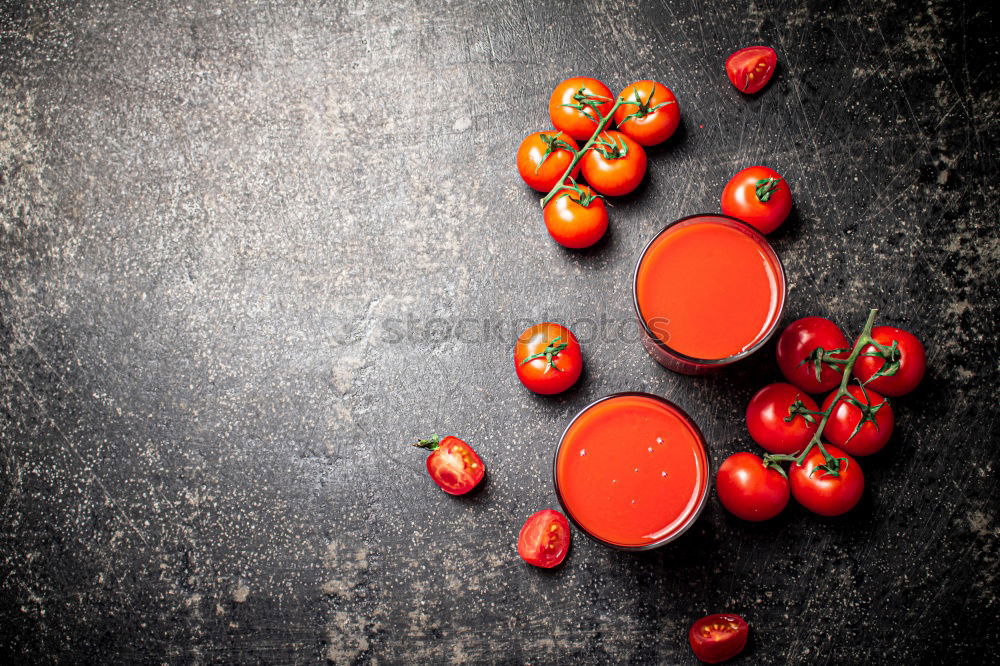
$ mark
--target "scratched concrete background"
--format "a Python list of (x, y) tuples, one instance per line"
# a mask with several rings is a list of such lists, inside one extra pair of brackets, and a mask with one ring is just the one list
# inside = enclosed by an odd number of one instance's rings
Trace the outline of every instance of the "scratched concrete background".
[[(754, 634), (741, 663), (984, 662), (1000, 660), (997, 473), (998, 163), (998, 27), (987, 3), (785, 2), (484, 2), (53, 2), (3, 2), (0, 27), (0, 644), (5, 663), (481, 663), (638, 662), (693, 663), (685, 631), (699, 615), (726, 610), (746, 616)], [(529, 568), (516, 557), (514, 537), (527, 514), (555, 504), (549, 472), (554, 444), (570, 416), (593, 398), (622, 389), (654, 391), (684, 406), (706, 432), (714, 462), (751, 445), (741, 419), (753, 391), (778, 377), (771, 349), (719, 375), (695, 379), (664, 372), (634, 343), (629, 278), (639, 249), (666, 221), (717, 208), (720, 190), (733, 171), (756, 162), (776, 167), (793, 184), (797, 213), (773, 239), (791, 278), (787, 320), (817, 313), (856, 332), (869, 307), (922, 337), (929, 351), (930, 374), (918, 392), (896, 402), (897, 433), (885, 453), (865, 461), (866, 498), (848, 517), (823, 521), (793, 506), (769, 525), (750, 526), (724, 514), (714, 495), (695, 529), (675, 544), (643, 556), (611, 552), (577, 534), (567, 564), (550, 573)], [(545, 235), (536, 201), (513, 169), (513, 153), (524, 134), (547, 127), (546, 98), (557, 80), (576, 73), (596, 75), (616, 89), (647, 76), (665, 82), (680, 98), (684, 127), (666, 146), (651, 151), (648, 184), (613, 206), (610, 239), (584, 253), (561, 250)], [(562, 397), (539, 399), (519, 387), (509, 359), (514, 336), (529, 319), (570, 322), (583, 339), (588, 369), (580, 385)], [(488, 463), (488, 485), (470, 498), (454, 499), (434, 488), (409, 442), (432, 431), (468, 438)], [(743, 98), (728, 84), (721, 65), (729, 51), (753, 43), (773, 44), (782, 63), (777, 79), (759, 97)]]

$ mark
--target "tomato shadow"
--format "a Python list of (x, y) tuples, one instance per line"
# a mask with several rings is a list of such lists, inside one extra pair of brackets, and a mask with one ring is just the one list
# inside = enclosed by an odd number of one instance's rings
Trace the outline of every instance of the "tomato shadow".
[(477, 486), (465, 494), (452, 496), (457, 501), (463, 504), (478, 505), (487, 503), (491, 494), (491, 476), (488, 467), (483, 478)]
[(800, 213), (797, 205), (793, 204), (792, 208), (786, 220), (774, 231), (766, 236), (769, 242), (773, 245), (777, 245), (777, 243), (787, 243), (794, 242), (803, 232), (803, 227), (808, 221), (803, 218)]

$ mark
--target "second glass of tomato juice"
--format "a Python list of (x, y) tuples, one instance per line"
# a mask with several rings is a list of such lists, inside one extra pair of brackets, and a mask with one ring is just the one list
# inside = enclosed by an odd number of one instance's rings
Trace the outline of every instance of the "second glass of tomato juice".
[(683, 218), (666, 226), (646, 246), (636, 266), (633, 285), (634, 307), (638, 317), (644, 347), (665, 368), (688, 374), (701, 374), (744, 358), (764, 345), (776, 328), (784, 308), (786, 284), (783, 268), (777, 255), (764, 237), (749, 225), (730, 217), (712, 214), (702, 214)]
[(661, 397), (644, 393), (618, 393), (599, 399), (580, 412), (567, 427), (557, 449), (554, 462), (554, 479), (556, 494), (566, 513), (580, 529), (599, 542), (623, 550), (644, 550), (662, 545), (681, 535), (698, 517), (706, 501), (709, 485), (709, 462), (700, 430), (681, 409)]

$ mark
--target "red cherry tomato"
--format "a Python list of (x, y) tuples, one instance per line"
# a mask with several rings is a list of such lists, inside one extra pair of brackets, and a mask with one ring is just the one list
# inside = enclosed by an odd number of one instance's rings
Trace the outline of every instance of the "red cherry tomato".
[(471, 491), (484, 477), (485, 467), (478, 455), (465, 441), (453, 436), (439, 437), (435, 435), (429, 438), (418, 441), (414, 446), (428, 449), (432, 451), (426, 462), (428, 473), (441, 489), (452, 495), (460, 495)]
[(676, 130), (680, 121), (679, 107), (676, 98), (670, 89), (658, 82), (645, 80), (634, 83), (621, 92), (620, 97), (627, 99), (615, 112), (615, 122), (621, 131), (643, 146), (650, 146), (658, 144), (669, 138)]
[(514, 358), (517, 375), (521, 382), (529, 389), (537, 393), (549, 395), (563, 392), (574, 384), (581, 375), (583, 363), (581, 348), (576, 338), (570, 330), (558, 324), (546, 322), (528, 328), (519, 337), (514, 348)]
[(746, 423), (751, 436), (760, 446), (770, 453), (779, 454), (793, 454), (803, 450), (817, 429), (819, 417), (805, 412), (818, 412), (818, 407), (815, 401), (802, 390), (790, 384), (784, 383), (775, 383), (764, 387), (753, 396), (746, 410)]
[(720, 501), (729, 512), (741, 519), (756, 522), (770, 519), (779, 514), (788, 503), (790, 491), (788, 479), (774, 468), (765, 468), (761, 458), (751, 453), (737, 453), (727, 458), (719, 468), (716, 480), (716, 488)]
[(825, 458), (817, 445), (809, 454), (801, 465), (791, 464), (789, 471), (792, 496), (805, 508), (820, 515), (829, 516), (841, 515), (854, 507), (861, 498), (864, 488), (864, 476), (860, 465), (844, 451), (834, 446), (826, 446), (826, 450), (836, 459), (836, 475), (829, 470), (820, 468), (825, 464)]
[(890, 348), (896, 343), (896, 352), (891, 352), (894, 360), (888, 361), (888, 368), (896, 367), (895, 374), (880, 376), (868, 381), (887, 365), (887, 360), (879, 356), (867, 356), (876, 353), (874, 345), (865, 345), (853, 369), (853, 374), (870, 388), (888, 396), (902, 396), (914, 390), (923, 378), (926, 368), (926, 353), (923, 346), (915, 336), (901, 329), (885, 326), (879, 326), (872, 329), (872, 338), (880, 344)]
[(832, 321), (819, 317), (805, 317), (794, 322), (785, 328), (778, 340), (776, 350), (777, 362), (784, 376), (789, 382), (810, 393), (820, 393), (828, 391), (840, 385), (844, 366), (824, 362), (819, 364), (819, 375), (817, 379), (817, 361), (822, 353), (838, 350), (832, 357), (845, 359), (849, 356), (852, 346), (843, 333)]
[[(538, 191), (548, 192), (557, 184), (573, 159), (575, 152), (579, 150), (577, 143), (568, 135), (555, 131), (533, 133), (523, 140), (518, 150), (516, 160), (519, 173), (526, 184)], [(577, 178), (580, 169), (578, 164), (571, 173), (570, 177)]]
[(792, 195), (788, 184), (777, 171), (763, 166), (752, 166), (737, 172), (724, 188), (721, 199), (721, 209), (724, 214), (744, 221), (765, 234), (771, 233), (785, 221), (792, 209)]
[[(842, 397), (833, 410), (824, 428), (823, 436), (829, 441), (855, 456), (870, 455), (882, 449), (888, 441), (894, 428), (894, 416), (892, 408), (887, 400), (873, 390), (852, 385), (847, 389), (852, 399)], [(823, 411), (831, 409), (836, 392), (832, 392), (823, 402)]]
[(734, 86), (743, 93), (752, 94), (762, 89), (772, 77), (777, 65), (777, 57), (775, 52), (772, 48), (764, 46), (752, 46), (738, 50), (729, 56), (725, 65), (728, 77)]
[(608, 217), (607, 208), (602, 198), (585, 185), (568, 186), (547, 203), (543, 211), (543, 217), (550, 235), (560, 244), (566, 247), (576, 249), (592, 246), (602, 238), (608, 227)]
[(587, 77), (571, 77), (559, 83), (554, 90), (549, 100), (549, 113), (551, 121), (556, 128), (568, 134), (573, 138), (582, 141), (588, 140), (595, 131), (600, 118), (610, 112), (615, 99), (607, 86), (598, 80)]
[(544, 568), (553, 568), (564, 560), (568, 552), (570, 541), (570, 531), (568, 521), (562, 513), (551, 509), (545, 509), (537, 512), (527, 519), (520, 531), (517, 546), (520, 557), (530, 564)]
[(624, 133), (613, 131), (604, 131), (581, 160), (583, 176), (594, 189), (602, 194), (613, 196), (620, 196), (630, 193), (641, 183), (647, 167), (647, 159), (644, 149), (633, 139)]
[(744, 650), (747, 641), (749, 628), (746, 622), (742, 617), (732, 614), (714, 614), (699, 619), (694, 623), (689, 631), (689, 642), (696, 657), (703, 662), (713, 664), (722, 662), (734, 657)]

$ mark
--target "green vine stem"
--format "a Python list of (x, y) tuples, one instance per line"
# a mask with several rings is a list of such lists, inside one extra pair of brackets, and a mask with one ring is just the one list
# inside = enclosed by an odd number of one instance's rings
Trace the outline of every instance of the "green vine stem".
[(576, 152), (566, 170), (557, 183), (540, 202), (543, 208), (558, 192), (564, 188), (567, 177), (571, 174), (573, 170), (586, 153), (592, 147), (611, 119), (620, 105), (627, 102), (624, 97), (618, 97), (612, 107), (606, 115), (600, 117), (600, 119), (594, 132), (580, 150)]
[(871, 338), (871, 331), (878, 313), (878, 309), (871, 309), (863, 329), (853, 347), (850, 355), (844, 362), (841, 382), (828, 410), (814, 413), (821, 416), (816, 431), (802, 452), (797, 455), (775, 454), (768, 454), (764, 456), (764, 463), (766, 467), (771, 467), (785, 474), (784, 469), (777, 463), (790, 461), (797, 465), (801, 465), (814, 447), (818, 446), (825, 459), (825, 470), (836, 477), (842, 459), (835, 458), (826, 449), (821, 440), (826, 424), (841, 398), (850, 395), (847, 389), (851, 379), (853, 368), (863, 349), (869, 344), (873, 344), (879, 349), (883, 347)]

